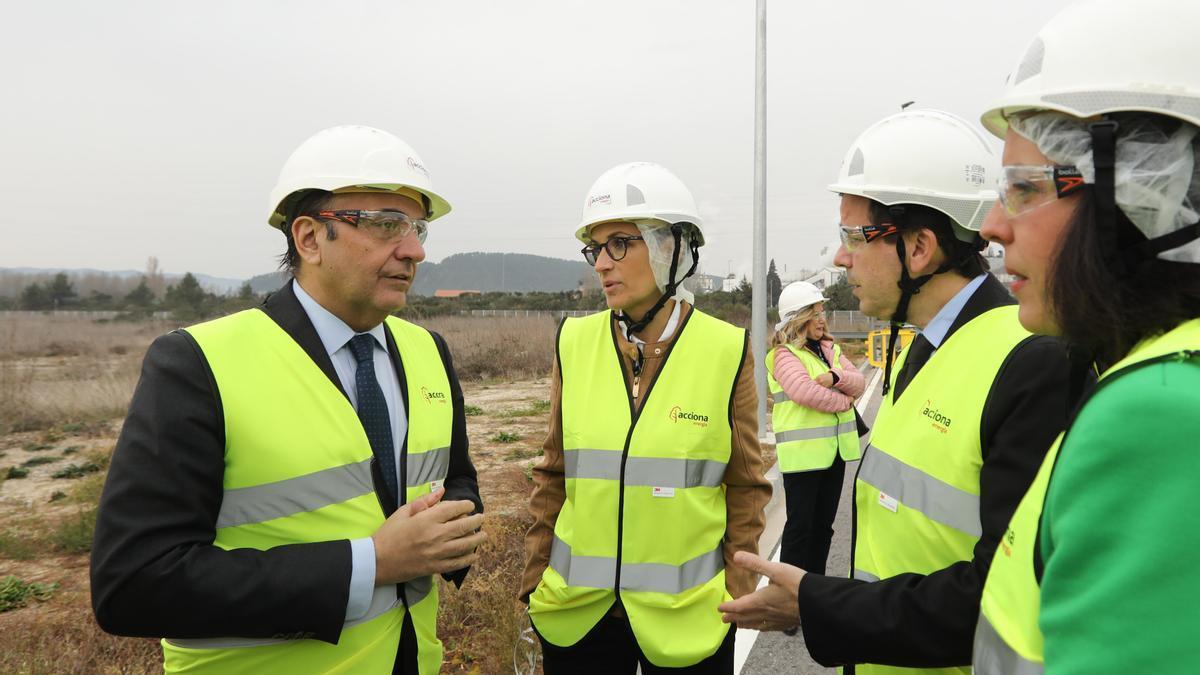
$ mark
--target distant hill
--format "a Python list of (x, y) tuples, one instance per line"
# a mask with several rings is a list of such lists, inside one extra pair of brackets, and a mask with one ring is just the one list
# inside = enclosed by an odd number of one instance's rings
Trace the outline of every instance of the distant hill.
[[(432, 295), (438, 289), (523, 292), (530, 291), (566, 291), (578, 289), (581, 280), (591, 273), (591, 268), (583, 262), (525, 254), (473, 252), (449, 256), (439, 263), (421, 262), (413, 293), (420, 295)], [(0, 295), (17, 296), (24, 284), (47, 279), (59, 272), (65, 272), (74, 280), (86, 276), (136, 280), (142, 273), (130, 270), (108, 271), (86, 269), (52, 269), (10, 268), (0, 270), (0, 282), (6, 278), (12, 283), (0, 284)], [(259, 294), (277, 290), (288, 277), (287, 273), (275, 271), (255, 276), (247, 280), (252, 291)], [(220, 294), (236, 293), (244, 281), (194, 273), (195, 278), (208, 290)], [(165, 274), (164, 278), (168, 284), (176, 283), (182, 274)]]
[[(526, 254), (473, 252), (449, 256), (439, 263), (427, 262), (420, 263), (413, 294), (431, 296), (437, 290), (477, 290), (485, 292), (502, 291), (566, 291), (578, 289), (581, 278), (591, 273), (591, 268), (582, 262)], [(274, 272), (253, 277), (249, 281), (253, 292), (260, 293), (276, 290), (288, 276), (284, 272)]]
[(578, 289), (581, 279), (592, 269), (582, 261), (575, 261), (525, 254), (477, 252), (451, 255), (438, 263), (421, 263), (413, 292), (420, 295), (432, 295), (437, 289), (449, 289), (491, 291), (565, 291)]

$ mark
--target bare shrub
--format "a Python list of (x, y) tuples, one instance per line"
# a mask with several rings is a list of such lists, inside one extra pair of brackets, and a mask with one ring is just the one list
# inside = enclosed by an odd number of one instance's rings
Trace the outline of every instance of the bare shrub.
[(484, 530), (489, 537), (480, 548), (480, 556), (461, 589), (454, 590), (442, 581), (438, 632), (445, 646), (444, 673), (500, 673), (512, 670), (513, 651), (525, 609), (517, 599), (523, 562), (525, 533), (532, 524), (531, 516), (505, 514), (491, 514), (485, 519)]
[(418, 321), (421, 325), (442, 335), (450, 347), (458, 377), (463, 380), (528, 379), (546, 376), (551, 370), (555, 354), (554, 343), (558, 321), (550, 317), (509, 318), (505, 317), (435, 317)]

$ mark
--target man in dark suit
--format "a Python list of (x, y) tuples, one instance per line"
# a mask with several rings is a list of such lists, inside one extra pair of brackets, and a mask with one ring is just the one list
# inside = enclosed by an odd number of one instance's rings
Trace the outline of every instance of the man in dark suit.
[(914, 110), (891, 116), (864, 132), (853, 145), (831, 190), (841, 195), (841, 245), (834, 262), (845, 269), (863, 313), (897, 324), (910, 323), (922, 330), (893, 367), (888, 355), (881, 407), (856, 479), (851, 578), (836, 578), (744, 555), (736, 562), (770, 577), (771, 583), (754, 594), (723, 605), (726, 618), (744, 627), (777, 630), (801, 626), (808, 651), (817, 662), (857, 673), (895, 672), (895, 668), (968, 668), (983, 581), (1010, 518), (1040, 466), (1045, 450), (1065, 425), (1069, 399), (1067, 354), (1055, 338), (1031, 335), (1018, 324), (1014, 299), (988, 270), (977, 231), (994, 201), (995, 159), (983, 137), (962, 119), (938, 111)]
[(441, 645), (436, 636), (437, 590), (432, 574), (461, 583), (482, 539), (482, 505), (468, 447), (462, 394), (443, 338), (389, 315), (404, 305), (420, 261), (428, 222), (449, 211), (412, 148), (386, 132), (365, 127), (334, 127), (307, 139), (286, 162), (271, 201), (270, 223), (284, 231), (288, 247), (283, 261), (295, 277), (258, 308), (169, 333), (150, 345), (100, 502), (92, 559), (92, 597), (97, 620), (106, 631), (122, 635), (162, 637), (166, 668), (226, 672), (389, 672), (431, 675), (440, 669)]

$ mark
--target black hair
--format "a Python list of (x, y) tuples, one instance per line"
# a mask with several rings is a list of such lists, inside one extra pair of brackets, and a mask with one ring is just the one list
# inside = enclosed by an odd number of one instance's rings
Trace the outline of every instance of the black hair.
[[(291, 231), (291, 225), (296, 218), (304, 216), (315, 217), (317, 213), (327, 208), (334, 194), (325, 190), (311, 189), (285, 207), (285, 220), (281, 228), (286, 240), (286, 250), (279, 258), (279, 268), (294, 275), (299, 268), (300, 260)], [(326, 222), (326, 228), (327, 238), (331, 240), (336, 239), (336, 231), (331, 222)]]
[[(900, 232), (928, 229), (934, 234), (939, 245), (948, 261), (958, 261), (949, 269), (969, 279), (975, 277), (989, 269), (987, 262), (980, 253), (983, 243), (981, 239), (976, 243), (960, 241), (955, 235), (951, 219), (947, 214), (928, 206), (913, 204), (902, 204), (903, 217), (898, 219), (892, 214), (897, 206), (888, 206), (870, 199), (869, 218), (870, 223), (877, 226), (888, 223), (895, 224)], [(893, 241), (892, 236), (884, 238), (888, 241)]]
[[(1061, 333), (1072, 346), (1084, 348), (1101, 367), (1108, 367), (1126, 355), (1136, 343), (1145, 338), (1162, 333), (1200, 315), (1200, 265), (1147, 258), (1130, 267), (1123, 275), (1108, 262), (1097, 226), (1097, 199), (1092, 185), (1081, 195), (1059, 243), (1058, 252), (1050, 265), (1046, 289), (1050, 310)], [(1147, 239), (1118, 207), (1115, 212), (1117, 247), (1124, 249)]]

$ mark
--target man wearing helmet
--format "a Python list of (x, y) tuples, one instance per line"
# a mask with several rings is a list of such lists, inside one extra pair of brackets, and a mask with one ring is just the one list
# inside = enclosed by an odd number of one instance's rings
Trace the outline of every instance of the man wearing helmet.
[(753, 591), (756, 576), (728, 565), (735, 551), (755, 551), (772, 489), (765, 479), (758, 442), (753, 367), (746, 332), (698, 311), (681, 282), (694, 271), (704, 239), (692, 194), (676, 176), (657, 164), (638, 162), (616, 166), (597, 179), (584, 201), (584, 216), (576, 234), (601, 283), (610, 311), (562, 322), (550, 394), (551, 420), (542, 460), (535, 468), (531, 510), (536, 520), (526, 539), (526, 563), (520, 596), (529, 603), (531, 620), (542, 642), (545, 673), (631, 674), (635, 672), (732, 673), (734, 631), (721, 623), (717, 608), (721, 601)]
[(864, 313), (893, 322), (892, 340), (902, 322), (914, 323), (922, 332), (896, 361), (888, 354), (881, 407), (855, 483), (855, 526), (850, 579), (832, 577), (746, 556), (746, 565), (771, 577), (772, 583), (752, 597), (724, 605), (727, 619), (779, 629), (801, 624), (809, 653), (821, 664), (853, 667), (855, 673), (894, 672), (898, 668), (964, 668), (970, 664), (972, 631), (984, 578), (1007, 521), (1033, 477), (1042, 456), (1039, 443), (1048, 442), (1063, 428), (1068, 410), (1068, 357), (1054, 338), (1032, 336), (1020, 326), (1011, 296), (987, 271), (978, 230), (994, 199), (995, 158), (980, 134), (958, 117), (932, 110), (910, 110), (886, 118), (862, 133), (845, 157), (838, 180), (830, 189), (841, 195), (841, 246), (834, 261), (845, 269)]
[(404, 305), (423, 251), (427, 222), (449, 211), (412, 149), (391, 134), (367, 127), (333, 127), (306, 140), (286, 162), (270, 203), (270, 224), (283, 230), (288, 245), (282, 261), (295, 277), (257, 308), (170, 333), (152, 343), (116, 449), (99, 508), (92, 571), (93, 602), (98, 622), (107, 631), (123, 635), (163, 637), (165, 669), (213, 672), (397, 672), (432, 675), (440, 670), (441, 644), (436, 635), (437, 573), (460, 584), (481, 540), (481, 502), (467, 446), (462, 394), (443, 338), (389, 315)]

